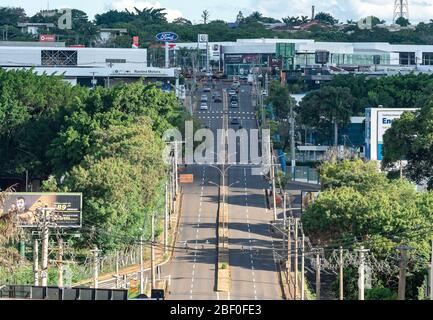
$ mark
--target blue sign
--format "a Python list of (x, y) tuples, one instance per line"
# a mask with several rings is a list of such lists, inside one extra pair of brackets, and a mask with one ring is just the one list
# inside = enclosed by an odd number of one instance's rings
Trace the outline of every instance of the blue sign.
[(173, 42), (177, 40), (178, 39), (178, 35), (176, 33), (172, 32), (161, 32), (156, 35), (156, 39), (159, 41), (168, 42)]

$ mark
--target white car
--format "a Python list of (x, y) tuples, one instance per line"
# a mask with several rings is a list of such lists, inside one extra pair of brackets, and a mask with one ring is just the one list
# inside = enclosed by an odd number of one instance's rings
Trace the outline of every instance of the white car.
[(234, 89), (230, 89), (228, 93), (229, 93), (230, 96), (233, 96), (237, 94), (235, 90)]
[(262, 92), (263, 97), (264, 96), (268, 96), (268, 93), (266, 89), (263, 89)]
[(208, 110), (208, 106), (207, 103), (202, 102), (200, 108), (200, 110)]

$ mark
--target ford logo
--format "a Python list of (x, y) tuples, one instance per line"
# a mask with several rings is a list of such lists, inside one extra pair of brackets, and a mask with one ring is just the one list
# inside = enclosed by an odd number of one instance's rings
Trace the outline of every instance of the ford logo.
[(156, 39), (159, 41), (170, 42), (176, 41), (178, 39), (178, 35), (176, 33), (172, 32), (161, 32), (156, 35)]

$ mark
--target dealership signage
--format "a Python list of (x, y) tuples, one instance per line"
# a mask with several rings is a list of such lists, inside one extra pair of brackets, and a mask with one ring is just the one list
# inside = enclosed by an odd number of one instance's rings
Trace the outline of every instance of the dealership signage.
[(56, 40), (56, 35), (52, 35), (43, 34), (39, 35), (39, 41), (42, 42), (55, 42)]
[(48, 222), (50, 226), (61, 228), (79, 228), (82, 224), (82, 193), (9, 193), (4, 203), (0, 208), (0, 216), (6, 214), (11, 214), (13, 219), (19, 226), (29, 228), (36, 228), (43, 222)]
[(383, 160), (383, 138), (385, 133), (392, 125), (393, 121), (400, 118), (404, 112), (413, 112), (418, 110), (414, 108), (398, 109), (370, 108), (366, 108), (366, 125), (365, 140), (366, 144), (365, 146), (367, 159), (372, 160)]
[(177, 34), (173, 32), (161, 32), (156, 35), (156, 39), (157, 41), (168, 42), (173, 42), (177, 40), (179, 38)]

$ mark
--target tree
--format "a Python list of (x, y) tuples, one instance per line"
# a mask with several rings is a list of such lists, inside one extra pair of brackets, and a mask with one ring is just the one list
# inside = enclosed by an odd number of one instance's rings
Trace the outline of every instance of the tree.
[(383, 161), (384, 168), (388, 168), (393, 167), (395, 162), (406, 159), (408, 163), (404, 171), (407, 176), (413, 181), (417, 183), (421, 183), (426, 182), (429, 189), (433, 191), (433, 160), (432, 156), (433, 148), (433, 99), (427, 105), (423, 107), (417, 112), (407, 112), (402, 115), (400, 119), (393, 121), (391, 128), (387, 130), (384, 136)]
[[(0, 269), (5, 268), (12, 270), (15, 265), (19, 262), (21, 258), (16, 249), (10, 245), (11, 240), (16, 240), (19, 233), (16, 225), (13, 218), (16, 212), (12, 211), (8, 212), (4, 212), (0, 211)], [(8, 194), (14, 191), (13, 188), (9, 188), (4, 191), (0, 191), (0, 209), (2, 208), (6, 200), (7, 200)]]
[(337, 24), (338, 22), (338, 20), (334, 18), (331, 14), (323, 12), (319, 12), (315, 17), (315, 20), (317, 20), (326, 24), (333, 25)]
[[(83, 192), (83, 228), (88, 232), (83, 232), (84, 239), (82, 244), (87, 246), (96, 245), (100, 248), (107, 250), (118, 248), (134, 241), (140, 232), (140, 228), (146, 227), (149, 236), (151, 211), (158, 207), (158, 199), (163, 198), (162, 183), (165, 178), (165, 166), (161, 159), (164, 145), (160, 138), (152, 129), (152, 121), (144, 116), (121, 124), (112, 125), (106, 129), (99, 129), (91, 133), (92, 144), (88, 149), (84, 160), (65, 174), (63, 179), (57, 178), (54, 184), (52, 180), (45, 187), (51, 191), (73, 191)], [(93, 226), (97, 228), (97, 234), (89, 232)]]
[(309, 93), (302, 101), (298, 109), (299, 111), (300, 122), (312, 128), (315, 128), (325, 135), (327, 131), (330, 137), (331, 127), (333, 127), (334, 145), (338, 145), (338, 131), (339, 127), (344, 127), (350, 122), (350, 118), (353, 113), (353, 109), (354, 99), (348, 88), (325, 86), (319, 90)]
[(18, 22), (24, 22), (28, 19), (27, 18), (25, 11), (23, 8), (13, 7), (0, 7), (0, 25), (11, 25), (16, 26)]
[(181, 25), (188, 26), (192, 25), (192, 22), (191, 21), (187, 19), (182, 17), (179, 17), (175, 19), (171, 22), (176, 25)]
[(127, 11), (110, 10), (106, 12), (101, 14), (97, 14), (95, 17), (95, 21), (96, 25), (101, 26), (112, 26), (118, 23), (128, 23), (134, 20), (134, 15)]
[[(403, 180), (390, 180), (386, 178), (386, 173), (374, 172), (374, 164), (364, 164), (360, 161), (352, 162), (345, 161), (338, 164), (326, 164), (320, 169), (326, 185), (315, 201), (308, 208), (302, 219), (304, 230), (315, 244), (320, 240), (321, 246), (334, 247), (343, 243), (345, 247), (354, 248), (364, 246), (378, 259), (393, 257), (396, 253), (395, 248), (400, 244), (407, 244), (413, 248), (409, 258), (410, 273), (408, 277), (407, 290), (408, 299), (417, 299), (418, 289), (422, 284), (426, 266), (430, 258), (430, 243), (432, 235), (433, 217), (433, 193), (417, 193), (413, 185)], [(398, 273), (389, 274), (377, 272), (373, 283), (373, 287), (379, 287), (385, 284), (394, 294), (396, 287)], [(372, 294), (382, 295), (378, 291)], [(393, 296), (388, 292), (385, 296)]]
[(243, 11), (239, 11), (238, 15), (236, 17), (236, 22), (239, 23), (240, 23), (244, 22), (245, 18), (242, 12)]
[(403, 17), (399, 17), (395, 22), (397, 24), (401, 26), (402, 27), (406, 27), (410, 25), (410, 24), (409, 20)]
[(207, 24), (209, 20), (210, 14), (208, 10), (204, 10), (201, 15), (203, 23), (203, 24)]
[(281, 85), (279, 82), (275, 81), (270, 84), (269, 91), (269, 96), (267, 101), (271, 103), (275, 111), (277, 116), (281, 119), (286, 119), (289, 115), (290, 107), (295, 105), (295, 101), (290, 95), (287, 86)]

